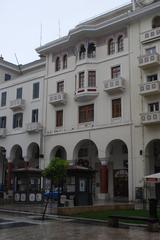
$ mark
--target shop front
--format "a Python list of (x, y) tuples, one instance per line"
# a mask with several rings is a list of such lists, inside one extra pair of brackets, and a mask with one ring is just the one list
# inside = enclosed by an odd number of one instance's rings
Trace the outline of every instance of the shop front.
[(13, 171), (13, 176), (14, 182), (13, 180), (14, 192), (14, 201), (17, 202), (18, 202), (37, 203), (42, 201), (41, 180), (41, 172), (43, 172), (39, 169), (33, 168), (22, 168)]

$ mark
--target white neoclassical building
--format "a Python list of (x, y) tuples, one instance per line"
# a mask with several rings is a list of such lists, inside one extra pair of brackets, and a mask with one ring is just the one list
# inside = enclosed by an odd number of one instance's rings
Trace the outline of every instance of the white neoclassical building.
[[(143, 187), (143, 176), (160, 171), (160, 1), (139, 0), (97, 17), (79, 24), (64, 37), (48, 43), (36, 49), (41, 59), (25, 65), (17, 66), (0, 58), (0, 150), (0, 182), (3, 186), (7, 180), (8, 188), (14, 190), (13, 171), (24, 167), (43, 169), (54, 156), (69, 160), (70, 165), (79, 165), (91, 168), (95, 171), (93, 182), (93, 191), (94, 199), (114, 199), (135, 200), (136, 188)], [(157, 195), (160, 199), (159, 186), (157, 183)]]

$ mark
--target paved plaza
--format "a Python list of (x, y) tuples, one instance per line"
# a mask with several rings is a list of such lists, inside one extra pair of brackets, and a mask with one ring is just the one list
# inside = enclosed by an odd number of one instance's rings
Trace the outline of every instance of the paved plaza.
[(30, 215), (26, 216), (22, 216), (12, 215), (0, 213), (0, 240), (64, 240), (124, 240), (160, 240), (160, 233), (153, 233), (149, 232), (144, 228), (137, 228), (133, 227), (127, 228), (118, 228), (114, 229), (103, 225), (98, 225), (91, 223), (83, 224), (73, 219), (67, 218), (52, 217), (52, 219), (47, 220), (43, 221), (35, 216), (35, 217)]

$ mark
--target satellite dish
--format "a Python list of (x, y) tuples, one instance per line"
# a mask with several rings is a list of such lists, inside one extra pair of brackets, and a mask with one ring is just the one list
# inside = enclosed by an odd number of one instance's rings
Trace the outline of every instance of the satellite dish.
[(143, 5), (148, 5), (154, 2), (156, 0), (140, 0), (139, 2)]

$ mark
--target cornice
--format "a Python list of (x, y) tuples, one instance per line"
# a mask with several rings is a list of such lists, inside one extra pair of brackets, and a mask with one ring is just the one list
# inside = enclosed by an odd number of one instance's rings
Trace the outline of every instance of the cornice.
[(19, 73), (23, 74), (23, 72), (31, 70), (35, 68), (36, 68), (40, 67), (45, 66), (46, 61), (44, 60), (46, 59), (40, 59), (27, 64), (21, 65), (16, 65), (12, 63), (6, 61), (2, 59), (0, 59), (0, 67), (7, 68), (5, 69), (11, 70), (19, 74), (21, 74)]
[[(123, 27), (128, 24), (134, 21), (136, 21), (143, 17), (151, 14), (160, 10), (160, 2), (156, 2), (152, 4), (141, 8), (136, 9), (135, 11), (131, 11), (131, 10), (119, 15), (105, 21), (103, 21), (97, 24), (88, 24), (92, 22), (90, 21), (85, 22), (82, 24), (78, 25), (73, 29), (70, 30), (67, 36), (65, 36), (59, 39), (57, 39), (42, 46), (37, 48), (36, 51), (40, 54), (46, 54), (51, 51), (56, 51), (58, 50), (57, 46), (65, 48), (71, 46), (75, 40), (77, 40), (81, 37), (85, 36), (86, 37), (92, 37), (103, 34), (105, 29), (109, 34), (112, 30), (116, 30), (123, 26)], [(92, 23), (94, 20), (93, 18)]]

